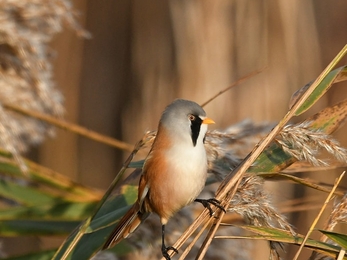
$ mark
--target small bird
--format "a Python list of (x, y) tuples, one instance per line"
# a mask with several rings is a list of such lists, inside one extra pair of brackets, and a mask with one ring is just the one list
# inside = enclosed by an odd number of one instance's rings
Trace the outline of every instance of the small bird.
[(162, 229), (162, 254), (167, 260), (171, 259), (167, 251), (174, 250), (177, 254), (177, 250), (173, 247), (166, 247), (165, 242), (165, 226), (170, 218), (178, 211), (193, 201), (200, 202), (212, 212), (210, 203), (224, 210), (216, 199), (196, 199), (204, 187), (207, 176), (207, 159), (204, 144), (204, 140), (208, 125), (215, 122), (211, 119), (206, 117), (206, 113), (197, 103), (182, 99), (178, 99), (167, 106), (162, 115), (159, 124), (157, 134), (151, 149), (146, 159), (143, 167), (138, 189), (138, 198), (136, 202), (118, 223), (104, 245), (103, 249), (109, 248), (115, 245), (134, 231), (139, 225), (143, 221), (148, 217), (151, 212), (156, 213), (160, 218)]

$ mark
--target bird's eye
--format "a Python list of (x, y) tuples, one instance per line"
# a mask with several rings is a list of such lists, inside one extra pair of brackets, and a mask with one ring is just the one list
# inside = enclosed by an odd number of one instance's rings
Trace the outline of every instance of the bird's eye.
[(189, 115), (189, 120), (191, 121), (193, 121), (197, 118), (193, 115)]

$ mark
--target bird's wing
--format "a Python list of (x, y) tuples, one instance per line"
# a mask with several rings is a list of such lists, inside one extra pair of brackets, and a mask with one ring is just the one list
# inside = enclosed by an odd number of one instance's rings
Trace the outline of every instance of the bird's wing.
[(145, 182), (146, 177), (145, 179), (144, 175), (141, 175), (140, 182), (139, 181), (138, 196), (138, 200), (140, 208), (141, 210), (142, 206), (142, 205), (148, 193), (149, 189), (149, 187), (146, 181)]
[(153, 154), (153, 146), (152, 146), (145, 160), (144, 164), (142, 168), (142, 172), (139, 183), (138, 192), (138, 201), (140, 206), (140, 210), (142, 209), (143, 203), (148, 193), (149, 189), (149, 184), (147, 181), (147, 177), (146, 173), (148, 168), (147, 166), (151, 163), (151, 161)]

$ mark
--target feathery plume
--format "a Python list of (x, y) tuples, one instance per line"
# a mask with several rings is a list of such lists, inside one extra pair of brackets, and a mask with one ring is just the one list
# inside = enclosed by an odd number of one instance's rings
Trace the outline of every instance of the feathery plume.
[(328, 166), (328, 162), (318, 158), (317, 157), (321, 149), (325, 150), (334, 157), (338, 160), (342, 162), (347, 162), (347, 149), (340, 146), (338, 142), (329, 135), (319, 130), (310, 128), (311, 122), (305, 121), (301, 123), (296, 125), (289, 125), (284, 127), (279, 136), (276, 140), (282, 147), (285, 152), (293, 156), (300, 161), (305, 160), (309, 162), (315, 166)]
[(5, 109), (6, 104), (14, 104), (29, 110), (33, 110), (59, 117), (64, 115), (63, 97), (60, 91), (56, 88), (52, 79), (53, 71), (51, 62), (52, 52), (47, 45), (54, 35), (61, 31), (64, 23), (75, 30), (79, 35), (88, 36), (81, 28), (75, 20), (75, 15), (70, 1), (64, 0), (8, 0), (0, 2), (0, 126), (0, 147), (10, 152), (17, 160), (22, 170), (25, 172), (26, 168), (19, 154), (27, 150), (28, 146), (42, 142), (46, 133), (53, 134), (53, 128), (43, 122), (14, 113)]

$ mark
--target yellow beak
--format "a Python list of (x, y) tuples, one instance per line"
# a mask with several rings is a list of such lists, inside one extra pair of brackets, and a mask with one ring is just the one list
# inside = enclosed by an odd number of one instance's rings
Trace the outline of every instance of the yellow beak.
[(202, 124), (215, 124), (215, 123), (212, 119), (208, 118), (204, 118), (206, 119), (203, 119)]

